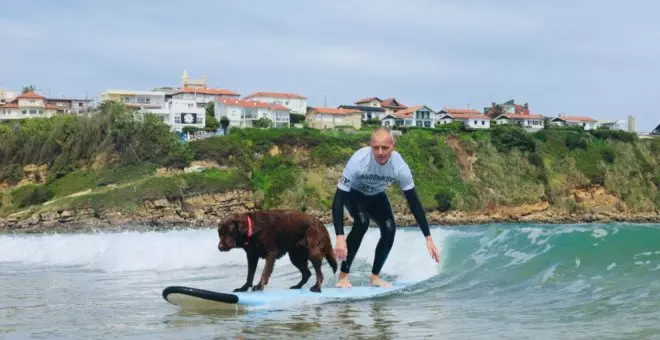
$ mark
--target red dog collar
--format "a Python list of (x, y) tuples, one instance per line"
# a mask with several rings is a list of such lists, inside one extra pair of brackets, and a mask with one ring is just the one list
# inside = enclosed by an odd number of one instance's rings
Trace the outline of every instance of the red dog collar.
[(245, 243), (246, 247), (249, 240), (252, 237), (253, 233), (253, 224), (251, 219), (249, 215), (247, 216), (248, 228), (247, 239), (246, 239)]

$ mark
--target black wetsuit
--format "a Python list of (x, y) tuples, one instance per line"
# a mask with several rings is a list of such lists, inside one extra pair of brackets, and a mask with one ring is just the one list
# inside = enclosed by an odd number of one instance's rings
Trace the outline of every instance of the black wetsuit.
[[(345, 206), (354, 221), (354, 225), (346, 238), (348, 254), (346, 260), (341, 263), (341, 271), (348, 274), (352, 263), (370, 223), (370, 219), (373, 219), (380, 229), (381, 237), (376, 247), (372, 271), (373, 275), (379, 275), (393, 244), (396, 229), (396, 225), (390, 202), (385, 191), (372, 196), (367, 196), (355, 190), (346, 192), (338, 188), (335, 195), (332, 208), (335, 231), (337, 235), (344, 235), (342, 220)], [(425, 213), (414, 188), (404, 192), (411, 210), (425, 237), (431, 235)]]
[(391, 183), (398, 181), (404, 193), (411, 211), (425, 237), (431, 235), (424, 211), (415, 189), (410, 170), (399, 154), (395, 151), (385, 165), (377, 165), (373, 160), (370, 148), (366, 147), (357, 151), (350, 159), (339, 182), (333, 202), (332, 209), (333, 221), (336, 235), (344, 235), (343, 222), (344, 208), (345, 206), (354, 221), (354, 225), (346, 239), (348, 253), (346, 260), (341, 263), (341, 272), (349, 273), (351, 265), (369, 225), (371, 219), (379, 226), (381, 235), (375, 251), (375, 257), (372, 269), (372, 274), (379, 275), (393, 244), (396, 230), (395, 220), (389, 199), (384, 189)]

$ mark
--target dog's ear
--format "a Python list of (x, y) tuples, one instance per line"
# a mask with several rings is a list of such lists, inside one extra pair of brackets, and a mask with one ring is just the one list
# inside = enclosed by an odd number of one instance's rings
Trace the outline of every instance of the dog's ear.
[(247, 220), (248, 216), (247, 214), (240, 214), (235, 218), (234, 222), (238, 232), (242, 235), (247, 235), (248, 231), (248, 224)]

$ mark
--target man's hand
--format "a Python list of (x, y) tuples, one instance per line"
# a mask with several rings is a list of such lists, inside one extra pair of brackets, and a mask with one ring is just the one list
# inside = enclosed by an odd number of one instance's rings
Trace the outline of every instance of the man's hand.
[(434, 260), (438, 263), (440, 257), (433, 241), (430, 235), (426, 239), (426, 245), (429, 252), (429, 253)]
[(344, 235), (337, 235), (336, 240), (335, 255), (337, 259), (342, 261), (346, 259), (347, 255), (347, 247)]

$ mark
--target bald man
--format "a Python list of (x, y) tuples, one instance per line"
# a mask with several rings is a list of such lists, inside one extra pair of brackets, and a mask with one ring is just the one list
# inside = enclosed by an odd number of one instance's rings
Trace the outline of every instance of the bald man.
[[(380, 230), (380, 239), (376, 247), (370, 280), (371, 285), (388, 288), (392, 284), (378, 277), (393, 245), (396, 225), (390, 202), (385, 190), (392, 183), (396, 181), (402, 190), (410, 208), (426, 240), (426, 245), (430, 255), (438, 263), (439, 257), (431, 236), (423, 207), (416, 193), (412, 173), (400, 154), (394, 150), (395, 140), (391, 132), (385, 128), (377, 128), (371, 136), (370, 146), (362, 148), (355, 152), (348, 161), (337, 186), (332, 208), (333, 221), (336, 235), (336, 255), (338, 260), (343, 260), (337, 287), (346, 288), (351, 287), (349, 277), (350, 268), (371, 220), (375, 221)], [(355, 222), (348, 236), (344, 237), (343, 221), (344, 206)]]

